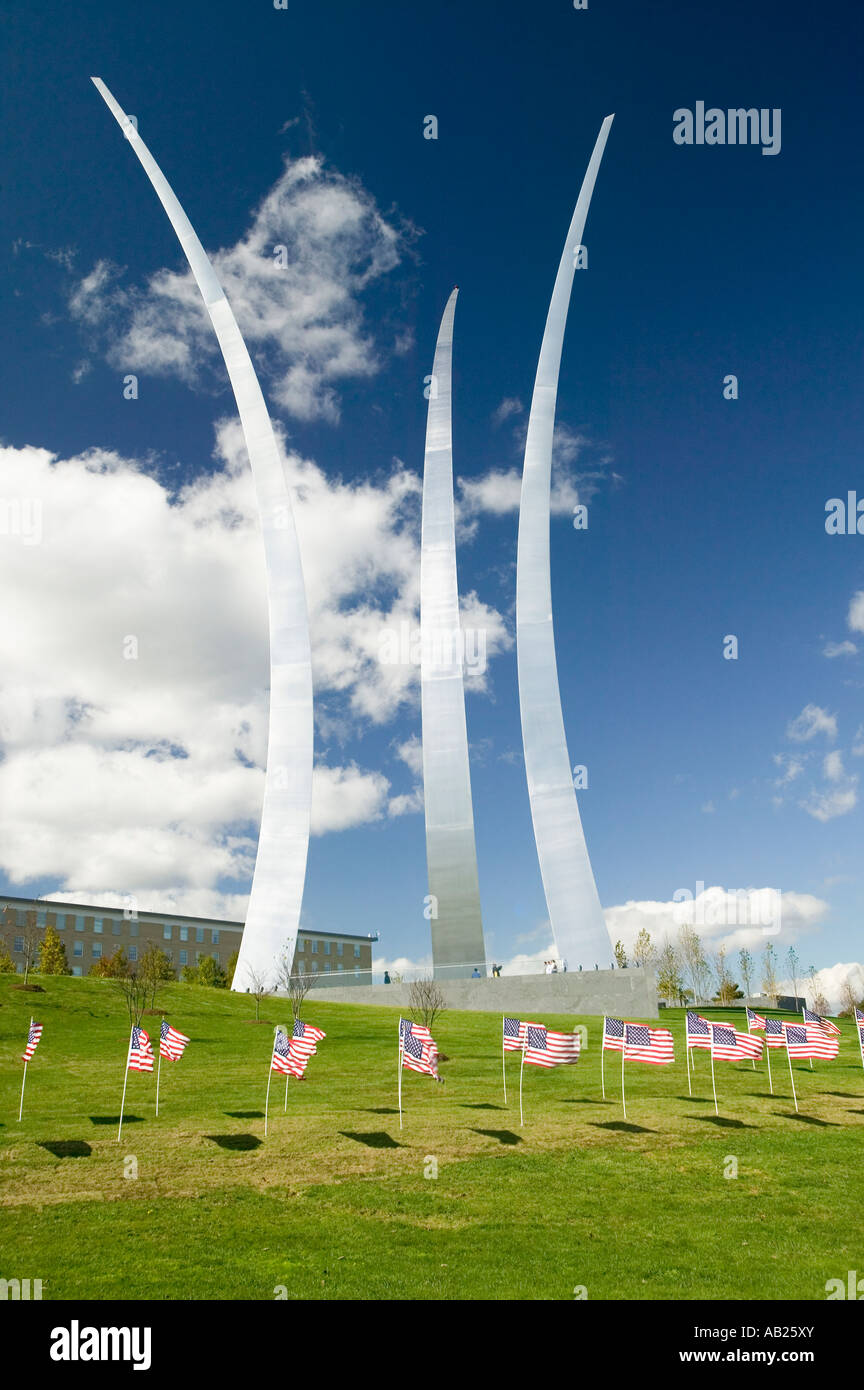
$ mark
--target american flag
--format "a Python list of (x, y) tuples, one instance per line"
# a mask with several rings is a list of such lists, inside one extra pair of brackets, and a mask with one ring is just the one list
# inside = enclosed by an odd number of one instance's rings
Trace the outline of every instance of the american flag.
[(290, 1068), (294, 1075), (300, 1076), (304, 1074), (309, 1058), (317, 1052), (317, 1042), (326, 1037), (325, 1031), (296, 1019), (294, 1023), (293, 1034), (289, 1047), (289, 1054)]
[(710, 1023), (696, 1012), (688, 1011), (686, 1017), (686, 1039), (688, 1048), (700, 1048), (710, 1050), (711, 1043), (710, 1038)]
[(785, 1025), (783, 1021), (779, 1019), (767, 1018), (765, 1024), (765, 1039), (766, 1043), (769, 1048), (785, 1048), (786, 1044), (785, 1031)]
[(736, 1029), (730, 1025), (711, 1023), (712, 1054), (715, 1059), (735, 1061), (744, 1058), (750, 1059), (761, 1058), (763, 1046), (762, 1041)]
[(276, 1033), (271, 1060), (271, 1069), (284, 1074), (293, 1073), (293, 1068), (290, 1058), (290, 1044), (287, 1034), (279, 1028)]
[(864, 1012), (856, 1007), (854, 1009), (854, 1015), (858, 1028), (859, 1035), (862, 1045), (864, 1045)]
[(525, 1026), (522, 1021), (504, 1016), (503, 1021), (503, 1049), (521, 1051), (523, 1047)]
[(400, 1019), (400, 1044), (403, 1067), (438, 1078), (438, 1050), (429, 1029), (405, 1019)]
[(602, 1045), (602, 1050), (609, 1050), (622, 1051), (624, 1044), (624, 1022), (616, 1018), (605, 1017)]
[(129, 1054), (127, 1065), (128, 1069), (148, 1072), (152, 1072), (154, 1064), (154, 1055), (149, 1036), (145, 1030), (137, 1026), (133, 1026), (131, 1034)]
[(173, 1028), (163, 1018), (160, 1029), (160, 1056), (173, 1061), (179, 1059), (190, 1039), (177, 1030)]
[(839, 1045), (837, 1037), (829, 1035), (819, 1025), (784, 1023), (787, 1047), (790, 1058), (811, 1058), (832, 1059), (838, 1057)]
[(524, 1056), (525, 1063), (549, 1068), (562, 1064), (578, 1063), (581, 1044), (580, 1034), (567, 1034), (553, 1031), (540, 1024), (527, 1023)]
[(839, 1036), (841, 1031), (833, 1022), (815, 1013), (804, 1007), (802, 1011), (804, 1023), (821, 1026), (826, 1032), (832, 1036)]
[(31, 1059), (41, 1038), (43, 1030), (43, 1025), (38, 1024), (31, 1022), (29, 1029), (27, 1042), (25, 1047), (25, 1051), (22, 1055), (22, 1060), (26, 1062)]
[(751, 1031), (764, 1031), (766, 1022), (765, 1017), (747, 1007), (746, 1014), (748, 1024)]
[(674, 1043), (672, 1033), (665, 1029), (656, 1029), (641, 1025), (625, 1022), (623, 1055), (625, 1060), (635, 1061), (663, 1065), (674, 1061)]

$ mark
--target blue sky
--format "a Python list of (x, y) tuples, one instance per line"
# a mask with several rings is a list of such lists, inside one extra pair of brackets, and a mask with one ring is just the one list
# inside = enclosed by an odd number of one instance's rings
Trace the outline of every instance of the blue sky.
[[(503, 475), (520, 466), (518, 410), (499, 420), (502, 401), (528, 403), (548, 298), (575, 198), (602, 116), (616, 113), (586, 230), (590, 269), (575, 276), (557, 419), (584, 442), (561, 470), (590, 502), (587, 533), (553, 519), (552, 558), (559, 668), (571, 757), (590, 771), (580, 803), (602, 904), (668, 903), (677, 889), (771, 887), (825, 904), (791, 912), (786, 935), (809, 965), (860, 960), (864, 630), (862, 538), (825, 535), (825, 501), (864, 486), (861, 470), (860, 186), (850, 174), (860, 163), (859, 10), (842, 4), (823, 28), (809, 4), (654, 5), (596, 0), (579, 13), (566, 3), (393, 5), (192, 4), (80, 5), (59, 13), (12, 3), (4, 15), (4, 269), (2, 442), (10, 451), (48, 450), (62, 460), (109, 449), (173, 491), (213, 471), (214, 425), (233, 413), (218, 359), (190, 376), (158, 367), (156, 348), (175, 330), (199, 342), (187, 309), (160, 306), (150, 276), (184, 270), (172, 230), (88, 77), (98, 73), (139, 126), (210, 252), (244, 246), (256, 210), (282, 177), (284, 160), (318, 156), (321, 187), (357, 199), (369, 226), (352, 275), (341, 281), (344, 338), (375, 362), (366, 375), (337, 371), (299, 408), (280, 386), (304, 347), (250, 342), (288, 447), (317, 467), (324, 512), (327, 480), (384, 490), (401, 469), (420, 472), (425, 418), (422, 384), (449, 289), (459, 283), (454, 375), (456, 476), (488, 482), (485, 505), (463, 515), (459, 583), (513, 632), (516, 512), (495, 510)], [(423, 812), (392, 808), (417, 782), (395, 750), (420, 731), (416, 691), (378, 721), (351, 701), (331, 670), (318, 755), (328, 764), (386, 777), (390, 788), (359, 802), (351, 826), (313, 837), (304, 921), (311, 927), (380, 932), (383, 953), (420, 960), (427, 949)], [(467, 697), (481, 889), (490, 956), (541, 952), (549, 942), (520, 751), (514, 648), (493, 657), (485, 688)], [(73, 591), (81, 568), (91, 653), (67, 691), (63, 655), (35, 630), (58, 581), (41, 548), (4, 543), (7, 583), (31, 594), (28, 633), (4, 623), (7, 699), (34, 682), (48, 700), (109, 701), (100, 668), (100, 592), (117, 598), (118, 562), (94, 579), (93, 532), (77, 537), (74, 505), (63, 522), (64, 572)], [(136, 891), (145, 908), (173, 886), (150, 871), (155, 847), (143, 836), (141, 856), (88, 853), (86, 877), (51, 853), (79, 819), (73, 761), (47, 840), (35, 855), (6, 832), (0, 886), (15, 893)], [(52, 793), (51, 749), (76, 741), (75, 719), (51, 725), (35, 706), (17, 724), (4, 720), (5, 820), (14, 821), (23, 785), (40, 787), (27, 803), (28, 840), (39, 840)], [(696, 104), (782, 109), (782, 150), (675, 145), (672, 111)], [(157, 587), (172, 539), (142, 525), (123, 542), (130, 587)], [(174, 886), (185, 904), (191, 891), (243, 896), (242, 858), (213, 856), (208, 880)], [(122, 399), (123, 356), (134, 324), (154, 332), (139, 362), (140, 399)], [(99, 734), (100, 757), (147, 742), (121, 720)], [(204, 816), (194, 832), (221, 844), (255, 819), (208, 826)], [(410, 489), (395, 530), (406, 544), (418, 519)], [(722, 399), (725, 374), (739, 376), (739, 400)], [(723, 637), (738, 635), (739, 660), (723, 660)], [(438, 116), (438, 141), (423, 140), (423, 118)], [(35, 748), (46, 754), (39, 779), (26, 772)], [(86, 280), (100, 262), (117, 267), (103, 283)], [(366, 282), (360, 262), (367, 253), (383, 260)], [(142, 797), (141, 825), (152, 826), (152, 804)], [(388, 265), (383, 225), (398, 249)]]

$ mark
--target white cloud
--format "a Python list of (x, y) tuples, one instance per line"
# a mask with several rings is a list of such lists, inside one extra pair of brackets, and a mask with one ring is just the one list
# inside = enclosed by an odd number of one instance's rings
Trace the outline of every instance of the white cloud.
[(701, 809), (702, 813), (707, 814), (711, 814), (715, 813), (716, 809), (714, 802), (710, 800), (702, 804)]
[(513, 397), (505, 397), (500, 403), (493, 414), (492, 418), (494, 425), (500, 425), (513, 416), (522, 414), (524, 409), (523, 403), (519, 398)]
[(812, 816), (823, 823), (851, 812), (857, 804), (857, 778), (851, 778), (844, 787), (822, 792), (814, 790), (806, 800), (801, 802), (802, 807)]
[[(254, 213), (247, 231), (232, 247), (214, 252), (211, 257), (245, 338), (280, 407), (299, 420), (339, 418), (338, 382), (373, 375), (381, 366), (381, 351), (364, 319), (361, 302), (364, 291), (398, 265), (409, 230), (386, 221), (361, 185), (325, 168), (318, 156), (290, 161)], [(199, 382), (217, 360), (216, 342), (191, 272), (162, 269), (151, 276), (145, 289), (124, 287), (120, 270), (103, 261), (78, 283), (70, 299), (71, 312), (94, 333), (105, 333), (109, 360), (117, 369), (177, 375), (190, 384)]]
[(408, 739), (397, 746), (395, 750), (397, 755), (417, 777), (422, 775), (422, 744), (420, 739), (416, 734), (412, 734)]
[(836, 716), (828, 714), (826, 710), (810, 702), (796, 718), (787, 724), (787, 737), (793, 741), (802, 742), (808, 741), (822, 732), (832, 741), (837, 735), (837, 723)]
[(823, 649), (823, 655), (830, 659), (846, 655), (853, 655), (857, 653), (858, 649), (855, 643), (849, 640), (845, 640), (841, 642), (828, 641)]
[(794, 941), (816, 928), (827, 913), (829, 904), (813, 895), (765, 888), (734, 891), (713, 886), (693, 895), (692, 901), (632, 901), (603, 910), (612, 943), (620, 939), (630, 954), (639, 930), (647, 929), (658, 946), (667, 936), (675, 942), (681, 925), (692, 924), (706, 948), (713, 951), (724, 945), (730, 951), (758, 948), (773, 939), (774, 932), (762, 930), (781, 924), (784, 941)]
[(864, 590), (859, 590), (853, 596), (850, 603), (847, 620), (848, 625), (851, 630), (864, 633)]
[[(857, 999), (864, 999), (864, 966), (860, 963), (838, 963), (833, 966), (824, 968), (816, 972), (816, 985), (825, 996), (833, 1013), (845, 1007), (844, 984), (848, 981), (851, 985)], [(809, 978), (798, 984), (799, 995), (805, 993), (812, 1006), (813, 1000), (813, 991)], [(787, 984), (791, 993), (791, 982)]]

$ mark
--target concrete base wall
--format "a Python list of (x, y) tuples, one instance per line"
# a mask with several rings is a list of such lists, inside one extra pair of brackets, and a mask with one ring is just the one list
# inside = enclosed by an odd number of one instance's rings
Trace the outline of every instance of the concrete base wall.
[[(495, 978), (438, 981), (449, 1009), (458, 1010), (505, 1012), (518, 1016), (548, 1013), (567, 1013), (655, 1019), (659, 1014), (654, 971), (637, 968), (625, 970), (561, 973), (554, 975), (511, 976)], [(409, 1008), (410, 983), (399, 984), (326, 988), (312, 991), (308, 999), (319, 998), (324, 1001)]]

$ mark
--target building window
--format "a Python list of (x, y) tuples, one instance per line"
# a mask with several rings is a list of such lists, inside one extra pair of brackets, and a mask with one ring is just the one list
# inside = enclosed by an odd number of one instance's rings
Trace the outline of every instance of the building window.
[(16, 926), (25, 927), (27, 924), (26, 912), (22, 909), (16, 909)]
[(172, 938), (172, 926), (169, 924), (165, 924), (163, 927), (163, 939), (169, 942)]
[(340, 941), (337, 944), (337, 954), (342, 956), (344, 952), (344, 943)]
[(324, 954), (328, 956), (331, 952), (331, 942), (328, 940), (324, 942)]
[(330, 971), (331, 969), (331, 964), (328, 960), (324, 963), (324, 967), (325, 971)]
[(14, 950), (17, 952), (24, 952), (24, 938), (20, 936), (16, 936), (14, 940)]
[(341, 972), (342, 971), (344, 970), (344, 966), (342, 962), (337, 962), (337, 971)]
[(97, 960), (102, 958), (102, 942), (92, 942), (91, 951), (92, 958)]
[(296, 962), (296, 973), (302, 976), (305, 972), (305, 963), (301, 960)]
[(72, 971), (73, 976), (82, 977), (82, 968), (79, 966), (73, 966)]
[(309, 951), (313, 954), (317, 954), (318, 950), (318, 940), (313, 940), (308, 943), (308, 947)]
[(185, 950), (179, 950), (179, 963), (181, 967), (188, 965), (188, 952)]
[(182, 926), (179, 929), (179, 936), (181, 941), (188, 941), (188, 927)]
[(114, 919), (112, 922), (112, 934), (115, 936), (119, 936), (121, 934), (122, 924), (120, 920)]
[(103, 933), (103, 918), (94, 918), (93, 929), (94, 933), (101, 934)]
[(129, 926), (129, 933), (131, 937), (136, 938), (139, 934), (139, 925), (137, 921), (130, 921)]
[(353, 950), (355, 960), (356, 959), (360, 959), (361, 953), (360, 946), (357, 944), (355, 944)]
[(138, 958), (138, 951), (137, 946), (129, 946), (128, 958), (130, 962), (137, 962)]
[(75, 925), (75, 930), (82, 933), (84, 929), (84, 916), (80, 914), (76, 914), (74, 919)]
[(73, 945), (73, 956), (77, 958), (83, 957), (83, 942), (75, 941)]
[(168, 963), (173, 965), (173, 951), (165, 951), (164, 954)]
[(211, 930), (211, 940), (214, 945), (219, 944), (219, 930)]
[(36, 924), (37, 928), (44, 928), (47, 924), (47, 909), (37, 909), (36, 914)]
[(65, 930), (67, 922), (67, 920), (64, 914), (57, 914), (55, 925), (58, 930)]
[(196, 942), (200, 943), (204, 943), (204, 929), (200, 927), (196, 929)]

